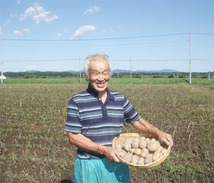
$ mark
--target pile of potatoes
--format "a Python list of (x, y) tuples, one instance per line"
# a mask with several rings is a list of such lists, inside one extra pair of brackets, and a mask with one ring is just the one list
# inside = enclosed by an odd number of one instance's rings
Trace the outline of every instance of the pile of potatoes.
[(129, 163), (136, 165), (145, 165), (154, 162), (163, 156), (167, 151), (167, 147), (163, 145), (157, 140), (155, 138), (137, 137), (130, 137), (126, 138), (123, 138), (116, 140), (114, 146), (120, 154), (119, 156), (126, 162)]

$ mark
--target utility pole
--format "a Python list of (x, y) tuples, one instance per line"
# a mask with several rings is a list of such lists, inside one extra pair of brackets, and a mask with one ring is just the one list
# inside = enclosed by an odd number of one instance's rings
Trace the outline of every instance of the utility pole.
[(189, 34), (189, 83), (191, 86), (191, 31)]
[(81, 61), (79, 57), (79, 63), (80, 75), (80, 84), (82, 84), (82, 77), (81, 74), (82, 76), (81, 69)]
[(132, 60), (130, 58), (130, 78), (132, 78)]
[(1, 84), (3, 84), (3, 39), (1, 39)]

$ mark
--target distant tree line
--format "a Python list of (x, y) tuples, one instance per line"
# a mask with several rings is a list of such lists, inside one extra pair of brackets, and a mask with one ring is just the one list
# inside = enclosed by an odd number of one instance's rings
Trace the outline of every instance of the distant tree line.
[[(5, 72), (4, 75), (8, 78), (27, 78), (25, 79), (32, 78), (63, 78), (74, 77), (78, 77), (80, 76), (80, 72)], [(166, 72), (135, 72), (131, 73), (125, 72), (120, 72), (118, 73), (113, 73), (112, 77), (119, 78), (131, 78), (129, 77), (138, 78), (187, 78), (189, 77), (189, 73), (187, 72), (176, 72), (172, 73)], [(214, 78), (214, 72), (193, 72), (192, 74), (192, 78), (207, 78), (209, 77)], [(82, 71), (81, 74), (83, 78), (84, 76), (83, 72)]]
[(53, 78), (57, 77), (59, 78), (62, 77), (60, 78), (73, 77), (77, 77), (79, 76), (79, 72), (5, 72), (4, 75), (8, 77), (15, 78), (27, 78), (25, 79), (32, 78), (46, 78), (55, 77)]
[[(131, 73), (124, 72), (120, 72), (122, 73), (113, 73), (113, 77), (127, 78), (131, 77), (136, 78), (187, 78), (189, 77), (189, 73), (187, 72), (175, 72), (171, 73), (167, 72), (134, 72), (130, 74)], [(208, 78), (209, 73), (207, 72), (194, 72), (190, 75), (192, 75), (192, 78)], [(210, 73), (210, 75), (213, 79), (214, 76), (214, 73)]]

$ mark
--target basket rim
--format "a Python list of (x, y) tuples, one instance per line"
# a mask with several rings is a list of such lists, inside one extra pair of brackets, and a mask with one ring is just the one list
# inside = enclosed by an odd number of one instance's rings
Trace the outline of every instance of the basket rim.
[[(151, 163), (142, 165), (134, 164), (131, 163), (126, 161), (120, 157), (120, 156), (116, 154), (121, 163), (125, 164), (129, 166), (137, 167), (142, 168), (151, 168), (157, 166), (163, 162), (169, 155), (171, 150), (171, 148), (169, 145), (167, 148), (167, 151), (157, 160)], [(112, 145), (115, 149), (115, 141), (119, 139), (119, 138), (134, 137), (145, 137), (158, 139), (156, 137), (150, 134), (146, 133), (123, 133), (113, 139)]]

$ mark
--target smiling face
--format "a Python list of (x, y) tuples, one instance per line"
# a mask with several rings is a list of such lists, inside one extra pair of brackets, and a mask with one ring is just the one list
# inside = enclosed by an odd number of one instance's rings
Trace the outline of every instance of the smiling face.
[(89, 80), (89, 81), (92, 87), (97, 91), (99, 96), (103, 95), (105, 93), (109, 83), (110, 78), (109, 67), (108, 63), (104, 60), (103, 61), (99, 60), (92, 60), (89, 65), (89, 78), (86, 79)]

